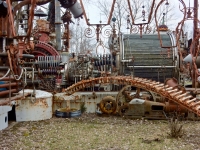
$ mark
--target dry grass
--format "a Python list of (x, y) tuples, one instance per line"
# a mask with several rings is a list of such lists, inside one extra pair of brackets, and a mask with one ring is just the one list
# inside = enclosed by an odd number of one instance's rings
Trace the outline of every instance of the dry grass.
[(169, 127), (170, 129), (169, 136), (173, 138), (180, 138), (184, 135), (183, 124), (182, 124), (177, 120), (179, 119), (175, 119), (171, 118), (169, 121)]
[(52, 119), (48, 120), (32, 122), (21, 122), (16, 124), (11, 128), (0, 131), (0, 149), (8, 149), (12, 150), (17, 149), (30, 150), (34, 149), (47, 150), (162, 150), (166, 149), (175, 150), (195, 150), (200, 149), (200, 140), (199, 142), (200, 134), (200, 122), (190, 121), (184, 121), (184, 127), (185, 135), (181, 138), (174, 139), (169, 137), (170, 130), (168, 121), (160, 120), (147, 120), (139, 119), (135, 120), (125, 119), (118, 117), (113, 116), (107, 117), (99, 117), (94, 114), (85, 114), (78, 118), (59, 118), (53, 117)]

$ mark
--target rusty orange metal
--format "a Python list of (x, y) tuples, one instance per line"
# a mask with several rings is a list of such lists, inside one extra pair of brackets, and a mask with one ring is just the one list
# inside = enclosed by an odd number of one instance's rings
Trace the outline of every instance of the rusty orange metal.
[(180, 105), (185, 107), (189, 110), (195, 113), (199, 116), (200, 116), (200, 105), (195, 97), (194, 98), (191, 94), (181, 90), (177, 88), (172, 87), (163, 83), (153, 81), (146, 79), (136, 77), (134, 78), (127, 76), (114, 76), (116, 77), (110, 76), (112, 77), (101, 77), (93, 79), (88, 80), (84, 80), (72, 85), (65, 90), (66, 94), (70, 95), (88, 86), (89, 85), (94, 85), (94, 83), (103, 84), (108, 83), (124, 85), (129, 85), (134, 86), (139, 88), (144, 89), (148, 91), (152, 91), (162, 96), (167, 98), (172, 101)]

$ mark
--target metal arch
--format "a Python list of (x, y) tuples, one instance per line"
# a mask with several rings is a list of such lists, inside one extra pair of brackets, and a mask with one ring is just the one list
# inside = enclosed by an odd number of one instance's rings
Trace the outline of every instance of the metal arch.
[(130, 77), (126, 76), (113, 76), (109, 77), (101, 77), (87, 80), (83, 80), (74, 84), (66, 89), (65, 88), (66, 95), (70, 95), (83, 89), (87, 87), (91, 87), (95, 85), (96, 84), (108, 84), (129, 85), (133, 86), (149, 91), (151, 91), (160, 95), (172, 101), (181, 105), (190, 111), (193, 112), (199, 116), (200, 116), (200, 102), (194, 97), (190, 94), (179, 89), (171, 87), (168, 85), (166, 85), (163, 83), (158, 82), (142, 78), (135, 77), (135, 78)]
[[(178, 45), (181, 33), (182, 32), (178, 32), (178, 28), (180, 25), (180, 30), (182, 30), (186, 14), (186, 6), (184, 2), (185, 1), (179, 0), (182, 4), (185, 11), (184, 10), (184, 15), (182, 20), (179, 22), (176, 28), (177, 35), (176, 38), (176, 45), (175, 45), (171, 47), (176, 47)], [(158, 9), (165, 0), (161, 0), (157, 6), (155, 10), (155, 20), (157, 29), (159, 25), (158, 24), (157, 17), (157, 13)], [(158, 33), (158, 37), (160, 41), (160, 44), (162, 48), (172, 48), (170, 47), (164, 47), (162, 44), (161, 35), (160, 37), (160, 32), (158, 29), (157, 31)]]
[(127, 85), (123, 87), (118, 93), (116, 97), (117, 108), (119, 107), (118, 104), (119, 106), (119, 102), (120, 96), (121, 96), (123, 91), (131, 87), (131, 85)]
[(33, 53), (34, 55), (39, 56), (46, 56), (47, 54), (43, 52), (36, 50), (34, 50)]
[(41, 48), (47, 51), (50, 55), (54, 56), (59, 55), (59, 54), (55, 48), (48, 44), (44, 42), (39, 41), (35, 44), (35, 48), (38, 48), (36, 47)]

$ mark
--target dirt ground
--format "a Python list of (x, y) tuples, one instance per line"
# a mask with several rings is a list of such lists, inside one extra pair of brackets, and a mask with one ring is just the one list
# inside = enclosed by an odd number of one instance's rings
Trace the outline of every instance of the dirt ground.
[(95, 114), (84, 114), (78, 118), (58, 118), (54, 117), (48, 120), (27, 122), (10, 122), (8, 128), (7, 128), (0, 132), (0, 150), (47, 150), (200, 150), (200, 121), (182, 121), (178, 123), (183, 125), (183, 136), (180, 138), (173, 138), (169, 136), (170, 132), (169, 121), (167, 120), (159, 120), (131, 119), (127, 119), (115, 116), (100, 117)]

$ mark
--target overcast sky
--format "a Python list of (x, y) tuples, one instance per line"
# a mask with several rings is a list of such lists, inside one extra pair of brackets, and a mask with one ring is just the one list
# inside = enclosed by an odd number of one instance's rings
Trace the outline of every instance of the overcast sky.
[[(87, 17), (90, 19), (90, 23), (93, 24), (98, 24), (101, 19), (102, 23), (107, 23), (108, 20), (107, 19), (96, 5), (96, 1), (98, 0), (82, 0), (83, 2)], [(168, 0), (169, 4), (173, 6), (174, 6), (174, 8), (173, 10), (175, 15), (173, 19), (171, 20), (169, 19), (167, 20), (167, 24), (170, 30), (175, 30), (176, 27), (179, 21), (180, 22), (182, 20), (183, 16), (183, 12), (182, 12), (179, 10), (183, 8), (181, 2), (180, 4), (179, 0)], [(192, 36), (193, 28), (193, 21), (189, 20), (190, 21), (185, 21), (185, 31), (189, 33), (187, 34), (190, 36)], [(185, 3), (188, 8), (189, 6), (189, 1), (190, 1), (190, 6), (193, 7), (194, 0), (188, 0), (184, 0)], [(83, 26), (87, 26), (86, 23), (87, 22), (83, 19), (82, 19), (79, 21)], [(108, 5), (111, 9), (111, 4), (113, 0), (106, 0), (108, 1)], [(127, 4), (127, 0), (122, 0), (126, 3), (123, 4)], [(199, 9), (199, 15), (198, 15), (200, 18), (200, 11)], [(73, 19), (75, 23), (77, 20)], [(45, 11), (47, 11), (43, 9), (44, 8), (41, 8)], [(161, 0), (156, 0), (159, 1)]]
[[(98, 8), (99, 7), (95, 6), (95, 0), (82, 0), (84, 4), (85, 9), (87, 17), (90, 19), (90, 23), (99, 23), (100, 19), (102, 22), (102, 23), (106, 23), (107, 22), (107, 18), (105, 18)], [(176, 12), (173, 14), (175, 14), (174, 18), (172, 20), (168, 19), (167, 22), (169, 29), (174, 30), (175, 30), (176, 27), (179, 21), (180, 22), (182, 20), (183, 16), (183, 12), (182, 12), (179, 10), (183, 8), (181, 2), (180, 4), (179, 0), (168, 0), (170, 5), (172, 5), (174, 8), (173, 12)], [(185, 24), (185, 29), (188, 33), (191, 37), (193, 35), (190, 35), (193, 30), (193, 22), (191, 21), (186, 21)], [(188, 8), (189, 6), (189, 0), (184, 0), (185, 3)], [(190, 6), (193, 7), (193, 0), (190, 0)], [(111, 0), (107, 0), (109, 5), (110, 2), (110, 8), (111, 6)], [(200, 9), (199, 11), (199, 17), (200, 15)], [(124, 0), (126, 2), (127, 4), (126, 0)]]

